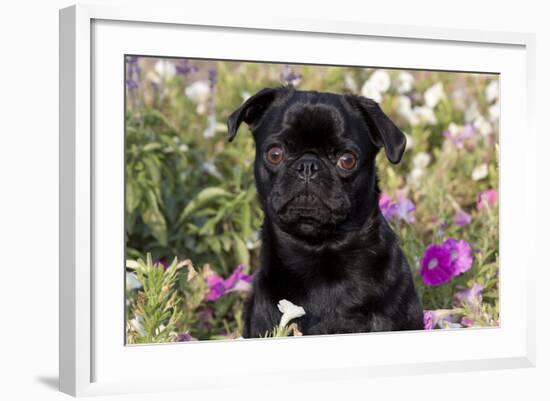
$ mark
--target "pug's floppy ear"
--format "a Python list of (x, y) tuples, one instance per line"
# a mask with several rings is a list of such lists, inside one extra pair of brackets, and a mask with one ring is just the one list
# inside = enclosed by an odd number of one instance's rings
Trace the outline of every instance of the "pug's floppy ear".
[(406, 146), (406, 138), (402, 131), (391, 121), (374, 100), (360, 96), (351, 96), (349, 99), (351, 103), (359, 112), (367, 124), (372, 142), (379, 148), (383, 146), (387, 157), (391, 163), (396, 164), (400, 162)]
[(265, 88), (249, 98), (237, 109), (229, 116), (227, 123), (228, 128), (229, 142), (233, 140), (237, 133), (239, 127), (243, 121), (249, 125), (251, 125), (258, 121), (273, 101), (276, 95), (277, 89), (269, 88)]

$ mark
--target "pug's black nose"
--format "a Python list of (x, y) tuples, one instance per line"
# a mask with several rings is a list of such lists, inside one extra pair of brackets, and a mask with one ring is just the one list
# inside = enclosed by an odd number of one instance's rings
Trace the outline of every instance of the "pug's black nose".
[(312, 156), (304, 156), (298, 160), (295, 165), (295, 168), (298, 174), (298, 177), (306, 182), (315, 178), (317, 174), (320, 169), (320, 161), (316, 157)]

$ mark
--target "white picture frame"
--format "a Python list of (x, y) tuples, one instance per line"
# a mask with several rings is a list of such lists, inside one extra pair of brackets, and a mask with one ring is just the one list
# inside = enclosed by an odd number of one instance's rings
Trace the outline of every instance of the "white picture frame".
[[(60, 10), (60, 390), (74, 396), (133, 392), (196, 389), (239, 385), (236, 378), (245, 374), (259, 385), (277, 380), (295, 381), (374, 377), (378, 376), (524, 367), (535, 366), (534, 252), (524, 251), (534, 248), (520, 233), (534, 228), (536, 212), (521, 191), (513, 190), (508, 183), (519, 182), (526, 187), (535, 185), (534, 149), (525, 143), (536, 143), (532, 126), (534, 105), (534, 35), (391, 25), (377, 25), (354, 21), (297, 20), (290, 17), (262, 17), (228, 21), (219, 15), (188, 15), (182, 10), (79, 5)], [(243, 340), (129, 347), (124, 345), (123, 302), (123, 273), (116, 277), (97, 266), (123, 266), (124, 255), (119, 252), (123, 241), (123, 210), (120, 196), (123, 192), (122, 149), (123, 144), (122, 81), (122, 55), (127, 53), (181, 57), (205, 57), (266, 61), (321, 62), (388, 67), (497, 72), (501, 74), (501, 174), (500, 178), (501, 292), (501, 328), (426, 332), (317, 336), (297, 339)], [(343, 60), (348, 44), (376, 51), (367, 64), (359, 55)], [(203, 46), (193, 50), (178, 48), (173, 36), (194, 38)], [(171, 374), (171, 368), (183, 358), (195, 362), (191, 372)], [(221, 353), (227, 361), (209, 370), (206, 361)], [(165, 367), (161, 375), (153, 370), (161, 361)], [(461, 54), (473, 56), (461, 62), (455, 61)], [(319, 48), (321, 42), (329, 51), (322, 55)], [(228, 39), (219, 45), (219, 34)], [(107, 137), (97, 132), (115, 132)], [(393, 353), (382, 353), (390, 345)], [(229, 39), (242, 41), (238, 47)], [(256, 42), (261, 36), (263, 49)], [(288, 355), (293, 355), (292, 363), (288, 364)], [(453, 349), (444, 346), (452, 341)], [(430, 56), (436, 51), (440, 58)]]

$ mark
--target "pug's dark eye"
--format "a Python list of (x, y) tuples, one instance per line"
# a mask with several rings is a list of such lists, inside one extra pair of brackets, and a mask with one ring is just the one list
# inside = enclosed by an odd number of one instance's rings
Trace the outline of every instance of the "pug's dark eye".
[(340, 168), (344, 170), (349, 171), (353, 169), (356, 166), (357, 160), (356, 156), (353, 153), (349, 152), (344, 152), (340, 157), (338, 160), (337, 165)]
[(266, 157), (267, 159), (270, 163), (275, 165), (280, 163), (283, 159), (284, 155), (284, 151), (282, 147), (278, 145), (273, 145), (268, 149), (266, 153)]

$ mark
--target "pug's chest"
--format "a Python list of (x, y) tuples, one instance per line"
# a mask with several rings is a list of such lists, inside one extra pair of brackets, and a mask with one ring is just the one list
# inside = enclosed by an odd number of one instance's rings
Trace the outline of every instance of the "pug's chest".
[(374, 326), (374, 320), (379, 319), (373, 312), (372, 308), (370, 308), (363, 295), (358, 290), (349, 290), (345, 292), (326, 290), (314, 291), (297, 301), (297, 304), (303, 307), (306, 312), (305, 315), (292, 321), (297, 324), (300, 331), (305, 335), (330, 334), (336, 334), (366, 332), (372, 331)]

